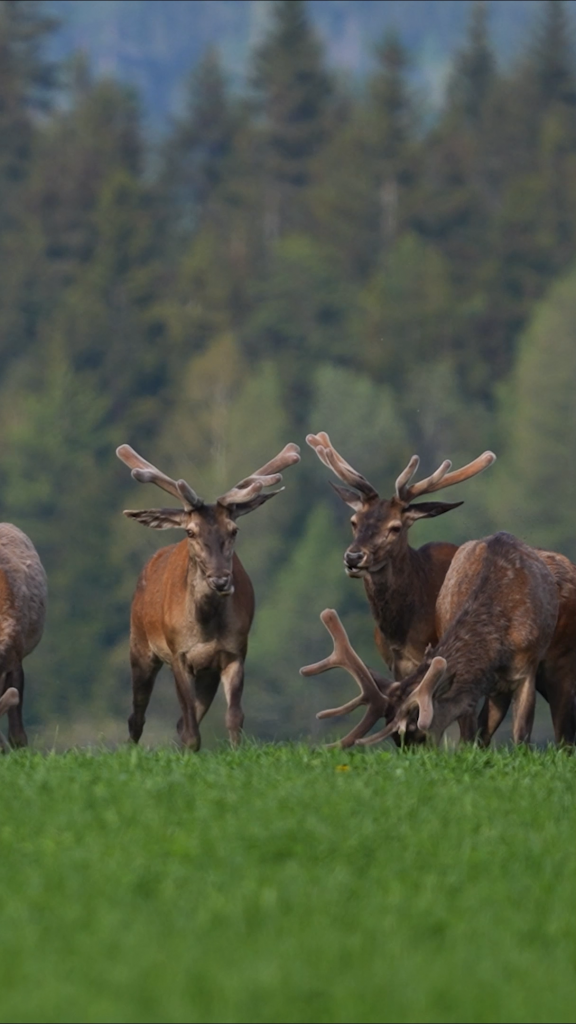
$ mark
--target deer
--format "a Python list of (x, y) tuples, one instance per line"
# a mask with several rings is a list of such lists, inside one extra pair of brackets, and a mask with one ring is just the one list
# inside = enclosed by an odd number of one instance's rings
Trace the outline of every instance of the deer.
[(130, 657), (132, 677), (133, 709), (128, 721), (130, 739), (137, 744), (142, 734), (146, 712), (157, 675), (163, 663), (171, 666), (181, 711), (177, 729), (183, 747), (198, 752), (201, 744), (199, 725), (212, 703), (221, 680), (227, 704), (226, 725), (232, 746), (240, 744), (244, 715), (241, 703), (249, 633), (254, 615), (255, 602), (252, 583), (234, 549), (239, 517), (252, 512), (285, 488), (265, 492), (265, 488), (281, 483), (283, 470), (300, 461), (299, 446), (289, 442), (278, 455), (211, 503), (204, 502), (184, 479), (174, 481), (123, 443), (115, 454), (131, 469), (132, 478), (141, 483), (152, 483), (175, 497), (183, 507), (124, 511), (124, 515), (154, 529), (182, 528), (187, 536), (178, 543), (162, 548), (149, 559), (140, 575), (131, 608)]
[[(510, 534), (502, 532), (483, 539), (465, 543), (456, 551), (437, 601), (439, 641), (428, 648), (420, 664), (403, 680), (377, 681), (353, 649), (335, 610), (327, 608), (320, 617), (333, 638), (334, 650), (326, 659), (300, 669), (302, 676), (313, 676), (338, 666), (347, 670), (357, 682), (361, 694), (341, 707), (320, 712), (318, 718), (341, 716), (363, 705), (367, 708), (362, 720), (335, 746), (371, 745), (394, 735), (413, 743), (424, 743), (429, 737), (437, 745), (449, 725), (465, 716), (475, 717), (478, 702), (485, 697), (499, 701), (502, 696), (513, 709), (512, 735), (514, 744), (529, 743), (534, 717), (536, 675), (555, 633), (559, 604), (557, 581), (535, 549)], [(365, 735), (381, 717), (387, 721), (385, 728), (370, 737)]]
[(11, 748), (27, 747), (28, 740), (23, 720), (24, 678), (23, 659), (36, 648), (42, 637), (45, 621), (47, 598), (47, 578), (38, 553), (29, 537), (16, 526), (10, 523), (0, 523), (0, 715), (7, 712), (9, 725), (8, 740)]
[[(566, 557), (558, 553), (536, 548), (536, 552), (548, 567), (556, 582), (559, 602), (558, 618), (552, 640), (538, 671), (535, 688), (549, 703), (556, 743), (566, 747), (572, 747), (576, 740), (576, 566)], [(480, 713), (478, 741), (482, 746), (489, 746), (492, 737), (508, 711), (510, 700), (506, 694), (500, 694), (487, 698)]]
[[(306, 436), (306, 441), (320, 459), (346, 487), (330, 482), (339, 497), (352, 508), (353, 541), (344, 553), (344, 568), (349, 577), (362, 579), (375, 624), (375, 643), (382, 657), (396, 680), (404, 679), (419, 665), (427, 647), (437, 643), (436, 604), (439, 593), (458, 546), (448, 542), (433, 542), (416, 549), (409, 545), (408, 530), (419, 519), (436, 517), (462, 505), (462, 501), (450, 503), (433, 501), (415, 503), (415, 499), (454, 485), (476, 476), (495, 462), (496, 455), (489, 450), (461, 469), (450, 472), (452, 463), (446, 459), (430, 477), (411, 483), (419, 467), (419, 457), (414, 455), (396, 480), (395, 493), (391, 499), (381, 499), (375, 488), (335, 450), (326, 431)], [(476, 736), (476, 718), (463, 720), (460, 724), (461, 735), (470, 741)]]

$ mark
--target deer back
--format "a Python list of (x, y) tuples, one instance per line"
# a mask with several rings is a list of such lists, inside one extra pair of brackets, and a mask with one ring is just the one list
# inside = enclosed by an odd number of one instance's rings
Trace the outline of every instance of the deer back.
[(536, 672), (537, 665), (545, 656), (554, 634), (558, 615), (558, 589), (549, 568), (533, 549), (508, 533), (499, 533), (485, 539), (464, 544), (455, 555), (440, 593), (437, 606), (438, 622), (442, 638), (432, 653), (447, 663), (446, 677), (434, 700), (435, 731), (440, 733), (461, 714), (475, 709), (478, 699), (496, 688), (511, 687), (523, 673)]
[(19, 657), (23, 658), (33, 650), (41, 639), (45, 621), (47, 594), (47, 581), (45, 572), (35, 547), (27, 536), (17, 527), (9, 523), (0, 523), (0, 650), (15, 644)]

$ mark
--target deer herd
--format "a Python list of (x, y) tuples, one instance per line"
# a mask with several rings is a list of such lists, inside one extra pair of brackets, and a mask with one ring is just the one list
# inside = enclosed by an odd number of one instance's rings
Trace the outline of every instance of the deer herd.
[[(438, 541), (414, 550), (408, 542), (408, 530), (418, 519), (435, 517), (463, 504), (416, 500), (476, 476), (496, 460), (490, 451), (455, 472), (447, 460), (431, 475), (414, 483), (420, 459), (414, 455), (396, 481), (395, 494), (387, 500), (337, 452), (325, 431), (305, 438), (320, 460), (341, 482), (331, 485), (350, 509), (353, 538), (343, 557), (347, 576), (362, 579), (375, 624), (375, 641), (392, 678), (368, 668), (356, 653), (335, 610), (327, 609), (319, 616), (333, 639), (333, 652), (322, 661), (299, 669), (303, 676), (317, 675), (337, 666), (348, 671), (361, 692), (343, 706), (319, 712), (318, 719), (343, 716), (363, 706), (365, 715), (335, 746), (370, 745), (391, 736), (398, 745), (438, 742), (451, 724), (457, 721), (461, 740), (487, 746), (511, 706), (513, 742), (526, 744), (531, 738), (537, 690), (549, 703), (556, 742), (572, 747), (576, 738), (576, 566), (561, 554), (536, 549), (506, 532), (458, 545)], [(164, 663), (172, 668), (181, 714), (177, 727), (184, 748), (200, 750), (200, 727), (221, 682), (227, 704), (226, 725), (232, 745), (240, 743), (244, 716), (241, 704), (249, 633), (255, 611), (252, 582), (234, 550), (238, 517), (253, 511), (281, 491), (282, 472), (300, 461), (299, 447), (291, 442), (273, 459), (211, 503), (204, 501), (184, 479), (172, 480), (124, 443), (116, 451), (137, 482), (154, 484), (175, 498), (179, 507), (124, 511), (124, 515), (154, 529), (178, 528), (186, 538), (155, 553), (145, 565), (137, 583), (131, 611), (130, 645), (133, 703), (128, 723), (130, 739), (138, 743), (157, 674)], [(0, 716), (8, 713), (8, 744), (14, 748), (28, 744), (22, 717), (24, 686), (23, 660), (42, 638), (47, 594), (46, 576), (32, 541), (13, 524), (0, 524)], [(0, 733), (0, 751), (10, 749)], [(370, 734), (380, 720), (384, 727)]]

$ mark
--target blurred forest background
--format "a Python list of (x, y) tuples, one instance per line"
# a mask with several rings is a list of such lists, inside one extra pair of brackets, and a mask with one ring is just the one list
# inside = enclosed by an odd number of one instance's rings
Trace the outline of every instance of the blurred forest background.
[[(576, 471), (571, 462), (576, 446), (576, 5), (557, 0), (529, 3), (378, 2), (168, 3), (52, 3), (0, 0), (0, 516), (30, 533), (49, 575), (50, 599), (46, 636), (28, 664), (27, 720), (53, 740), (57, 721), (64, 736), (122, 735), (130, 698), (127, 641), (130, 601), (138, 572), (157, 545), (180, 538), (144, 529), (122, 517), (122, 508), (158, 505), (158, 494), (133, 482), (113, 450), (126, 441), (170, 475), (183, 476), (209, 501), (293, 440), (302, 445), (302, 464), (286, 472), (286, 493), (242, 521), (237, 549), (255, 584), (258, 606), (247, 665), (246, 730), (265, 739), (315, 735), (314, 711), (353, 686), (350, 680), (301, 680), (297, 668), (328, 653), (329, 639), (317, 617), (326, 605), (336, 607), (367, 662), (378, 664), (362, 583), (346, 579), (342, 566), (350, 513), (326, 484), (329, 474), (303, 442), (307, 431), (327, 429), (336, 445), (385, 495), (414, 451), (428, 473), (447, 457), (460, 464), (492, 447), (500, 457), (494, 469), (448, 495), (467, 503), (453, 514), (412, 529), (414, 545), (437, 537), (459, 541), (503, 528), (576, 559)], [(172, 737), (177, 714), (172, 682), (164, 671), (152, 703), (158, 736)], [(203, 735), (223, 735), (216, 706), (206, 721)]]

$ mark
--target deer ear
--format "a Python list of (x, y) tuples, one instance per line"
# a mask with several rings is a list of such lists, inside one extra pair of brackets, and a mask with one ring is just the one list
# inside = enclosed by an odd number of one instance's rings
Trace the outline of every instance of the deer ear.
[(241, 516), (250, 513), (265, 503), (279, 493), (284, 490), (284, 486), (275, 491), (264, 494), (260, 493), (247, 502), (239, 502), (226, 506), (227, 510), (234, 520)]
[(355, 511), (361, 511), (365, 504), (364, 500), (354, 491), (334, 483), (330, 479), (329, 483), (342, 500), (347, 504)]
[(423, 518), (432, 518), (443, 514), (462, 505), (462, 501), (453, 503), (437, 502), (421, 502), (417, 504), (406, 506), (403, 512), (403, 517), (411, 524), (417, 520)]
[(123, 514), (128, 517), (134, 519), (143, 525), (160, 530), (171, 528), (178, 528), (185, 529), (188, 524), (191, 515), (183, 509), (171, 509), (165, 508), (163, 509), (137, 510), (124, 510)]

